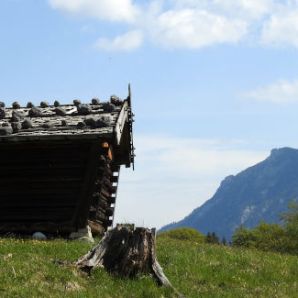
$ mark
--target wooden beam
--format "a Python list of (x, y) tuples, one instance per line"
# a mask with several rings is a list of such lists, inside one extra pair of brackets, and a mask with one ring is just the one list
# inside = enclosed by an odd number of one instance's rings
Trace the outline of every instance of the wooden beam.
[(82, 188), (78, 205), (75, 213), (73, 219), (75, 224), (78, 229), (86, 226), (88, 218), (90, 205), (92, 200), (92, 195), (94, 192), (95, 186), (95, 182), (98, 171), (98, 167), (94, 164), (97, 159), (97, 157), (100, 153), (100, 145), (96, 142), (91, 145), (88, 158), (87, 163), (85, 170), (85, 176)]

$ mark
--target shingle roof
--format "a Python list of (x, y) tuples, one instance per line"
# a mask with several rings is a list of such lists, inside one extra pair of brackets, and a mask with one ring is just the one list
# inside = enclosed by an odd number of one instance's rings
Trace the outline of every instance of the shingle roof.
[(40, 105), (35, 107), (30, 101), (26, 107), (22, 107), (16, 102), (12, 103), (12, 107), (6, 108), (3, 102), (0, 102), (0, 139), (7, 139), (19, 137), (46, 136), (57, 135), (55, 136), (72, 135), (105, 135), (112, 134), (120, 113), (124, 105), (127, 100), (122, 100), (115, 96), (112, 96), (109, 102), (101, 102), (97, 99), (93, 98), (89, 104), (82, 103), (78, 100), (74, 100), (72, 104), (65, 104), (61, 105), (56, 100), (51, 106), (46, 102), (41, 102)]

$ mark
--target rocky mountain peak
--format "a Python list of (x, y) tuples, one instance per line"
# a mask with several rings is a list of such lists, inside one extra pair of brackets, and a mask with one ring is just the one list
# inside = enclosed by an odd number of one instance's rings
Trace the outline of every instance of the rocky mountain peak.
[(161, 230), (166, 230), (183, 226), (195, 228), (204, 233), (211, 232), (216, 232), (220, 237), (224, 237), (230, 239), (235, 229), (241, 225), (249, 227), (254, 227), (261, 221), (265, 221), (269, 223), (275, 223), (280, 222), (280, 214), (287, 210), (288, 205), (291, 200), (298, 200), (298, 150), (287, 147), (282, 148), (273, 149), (269, 157), (263, 161), (245, 170), (234, 176), (230, 175), (223, 180), (213, 197), (182, 220), (176, 223), (165, 226)]

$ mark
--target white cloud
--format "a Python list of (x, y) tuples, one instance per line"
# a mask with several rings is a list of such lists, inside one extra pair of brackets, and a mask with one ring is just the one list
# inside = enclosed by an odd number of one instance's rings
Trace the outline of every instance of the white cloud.
[(133, 4), (131, 0), (49, 0), (50, 5), (55, 9), (58, 9), (72, 14), (83, 15), (89, 17), (93, 17), (98, 18), (103, 20), (116, 21), (125, 21), (130, 22), (134, 21), (138, 13), (138, 8)]
[(208, 11), (189, 9), (185, 9), (181, 10), (170, 10), (159, 15), (156, 21), (151, 28), (151, 31), (153, 39), (163, 46), (177, 48), (199, 48), (213, 44), (229, 42), (230, 43), (235, 43), (241, 40), (247, 31), (247, 26), (246, 22), (239, 20), (231, 20), (222, 16), (209, 13)]
[[(198, 49), (216, 44), (229, 43), (233, 44), (243, 41), (247, 41), (266, 46), (277, 45), (298, 47), (298, 1), (294, 0), (170, 0), (136, 1), (132, 0), (48, 0), (52, 8), (73, 14), (96, 18), (102, 21), (117, 22), (130, 22), (132, 32), (142, 31), (145, 39), (149, 39), (155, 44), (168, 48), (177, 48)], [(109, 40), (100, 38), (100, 47), (113, 50), (114, 46), (109, 46), (121, 36)], [(136, 45), (130, 49), (136, 49), (141, 44), (140, 39), (134, 39)]]
[(261, 35), (261, 39), (264, 44), (271, 44), (285, 46), (291, 45), (297, 47), (298, 47), (298, 11), (297, 9), (293, 11), (290, 10), (271, 16), (269, 20), (264, 24)]
[(130, 51), (140, 47), (143, 41), (143, 35), (141, 31), (139, 30), (133, 30), (135, 31), (130, 31), (122, 35), (120, 35), (112, 39), (102, 38), (98, 39), (98, 41), (94, 44), (97, 49), (109, 51)]
[(276, 103), (298, 102), (298, 80), (291, 81), (281, 80), (277, 82), (267, 86), (261, 87), (255, 90), (249, 92), (245, 94), (245, 97), (260, 101), (264, 101)]
[(238, 1), (232, 0), (214, 0), (214, 4), (220, 7), (226, 11), (226, 12), (233, 11), (234, 14), (240, 14), (244, 17), (253, 18), (258, 18), (268, 13), (272, 10), (273, 6), (273, 1), (271, 0), (236, 0)]
[(200, 0), (202, 1), (194, 0), (172, 0), (171, 2), (175, 4), (175, 7), (182, 9), (185, 8), (189, 8), (204, 9), (218, 13), (231, 16), (238, 17), (240, 16), (245, 19), (255, 18), (259, 18), (268, 13), (273, 9), (274, 5), (274, 1), (272, 0), (219, 0)]
[(137, 150), (136, 167), (135, 173), (129, 170), (123, 171), (120, 176), (121, 181), (118, 196), (116, 210), (116, 222), (130, 221), (139, 225), (154, 226), (159, 227), (170, 222), (181, 219), (212, 196), (223, 179), (230, 174), (234, 174), (264, 159), (269, 153), (261, 151), (244, 149), (242, 143), (235, 141), (208, 140), (191, 138), (178, 138), (163, 136), (137, 136), (135, 138)]

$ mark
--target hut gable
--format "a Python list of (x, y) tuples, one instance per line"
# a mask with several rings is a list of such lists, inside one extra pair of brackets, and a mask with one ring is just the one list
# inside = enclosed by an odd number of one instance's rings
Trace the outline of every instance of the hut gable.
[(84, 227), (89, 223), (94, 232), (103, 232), (112, 224), (114, 213), (120, 168), (122, 164), (130, 168), (134, 158), (132, 134), (132, 122), (131, 99), (129, 94), (128, 98), (122, 100), (113, 95), (109, 102), (101, 102), (97, 99), (92, 99), (90, 103), (82, 103), (78, 100), (74, 100), (72, 104), (60, 104), (56, 100), (52, 106), (46, 102), (41, 102), (36, 108), (31, 102), (22, 108), (16, 101), (8, 109), (0, 102), (0, 216), (0, 232), (4, 233), (13, 231), (30, 233), (36, 231), (64, 234), (72, 232)]

